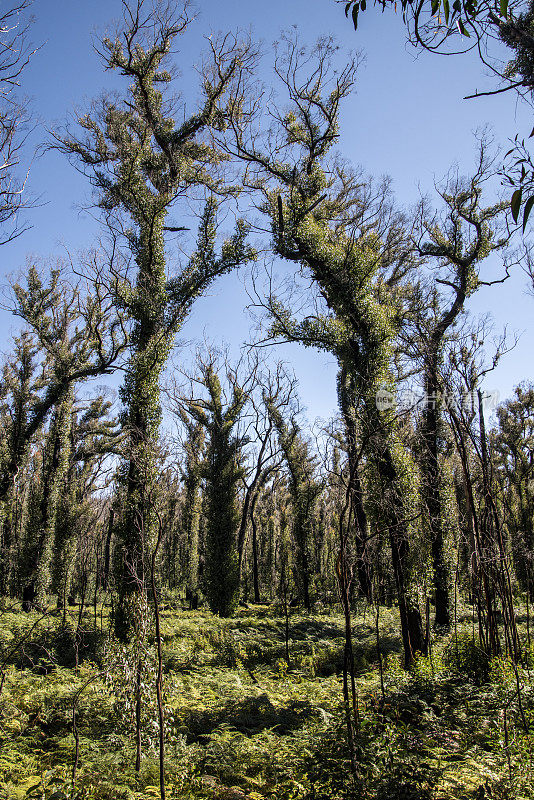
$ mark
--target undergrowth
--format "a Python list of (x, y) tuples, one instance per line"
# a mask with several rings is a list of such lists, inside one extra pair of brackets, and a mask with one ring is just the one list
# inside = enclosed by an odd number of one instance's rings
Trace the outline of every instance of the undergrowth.
[[(313, 800), (427, 800), (532, 798), (532, 728), (534, 724), (534, 684), (531, 680), (531, 654), (517, 670), (505, 659), (490, 661), (466, 624), (457, 634), (434, 640), (430, 657), (418, 659), (409, 675), (402, 669), (397, 614), (383, 608), (379, 624), (384, 688), (380, 682), (373, 615), (355, 617), (354, 642), (360, 721), (356, 736), (358, 774), (351, 776), (341, 705), (343, 621), (339, 614), (291, 614), (288, 664), (285, 657), (285, 621), (266, 605), (243, 610), (241, 617), (223, 621), (204, 611), (185, 612), (169, 603), (162, 613), (166, 723), (166, 783), (169, 798), (245, 800), (309, 798)], [(5, 663), (0, 708), (0, 800), (35, 798), (42, 800), (137, 800), (158, 797), (157, 731), (153, 685), (155, 669), (150, 640), (144, 659), (143, 758), (139, 774), (134, 769), (133, 710), (128, 688), (132, 670), (128, 654), (109, 638), (107, 609), (83, 615), (81, 630), (73, 619), (24, 613), (12, 608), (0, 614), (0, 663)], [(73, 793), (72, 768), (74, 759), (73, 702), (79, 739), (79, 761)]]

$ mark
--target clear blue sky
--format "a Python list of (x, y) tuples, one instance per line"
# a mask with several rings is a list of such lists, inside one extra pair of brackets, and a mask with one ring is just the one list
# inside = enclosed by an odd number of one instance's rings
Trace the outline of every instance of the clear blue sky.
[[(357, 34), (343, 15), (343, 6), (328, 0), (305, 0), (258, 2), (204, 0), (198, 3), (199, 17), (192, 34), (180, 42), (182, 49), (178, 57), (187, 96), (194, 96), (196, 78), (190, 67), (199, 60), (204, 35), (221, 30), (249, 29), (265, 42), (267, 54), (280, 31), (296, 25), (303, 41), (311, 43), (320, 35), (333, 32), (342, 48), (363, 51), (366, 57), (354, 96), (345, 104), (340, 147), (344, 156), (374, 175), (391, 174), (399, 202), (407, 206), (416, 200), (420, 191), (431, 191), (434, 180), (441, 178), (455, 161), (468, 172), (474, 156), (473, 132), (489, 122), (496, 140), (506, 149), (507, 141), (517, 131), (527, 137), (532, 127), (531, 114), (511, 94), (466, 101), (461, 98), (472, 91), (495, 87), (476, 57), (443, 58), (423, 54), (416, 58), (406, 42), (401, 20), (391, 13), (382, 14), (372, 7), (362, 16)], [(45, 139), (44, 129), (62, 122), (74, 107), (84, 107), (90, 99), (112, 86), (113, 76), (104, 72), (92, 48), (92, 31), (105, 29), (120, 13), (120, 1), (66, 2), (62, 0), (35, 0), (32, 40), (42, 46), (24, 76), (24, 90), (33, 100), (33, 109), (40, 123), (32, 141)], [(73, 251), (91, 246), (99, 226), (78, 208), (89, 204), (90, 192), (86, 181), (58, 153), (48, 152), (33, 163), (30, 180), (31, 192), (41, 196), (43, 205), (27, 213), (33, 228), (17, 241), (2, 248), (2, 274), (17, 273), (29, 257), (54, 258), (61, 255), (63, 245)], [(523, 335), (520, 343), (489, 380), (487, 388), (498, 389), (504, 399), (519, 381), (533, 377), (531, 353), (534, 347), (534, 300), (526, 295), (526, 279), (519, 273), (505, 285), (481, 291), (470, 305), (475, 313), (492, 312), (497, 329), (506, 324)], [(197, 302), (182, 335), (191, 341), (205, 335), (215, 342), (225, 340), (235, 348), (249, 339), (250, 318), (244, 308), (247, 302), (242, 274), (221, 278), (209, 296)], [(335, 409), (335, 367), (329, 359), (296, 346), (280, 348), (280, 356), (292, 363), (300, 380), (300, 392), (310, 419), (329, 416)], [(9, 346), (6, 338), (15, 328), (13, 322), (3, 314), (4, 352)]]

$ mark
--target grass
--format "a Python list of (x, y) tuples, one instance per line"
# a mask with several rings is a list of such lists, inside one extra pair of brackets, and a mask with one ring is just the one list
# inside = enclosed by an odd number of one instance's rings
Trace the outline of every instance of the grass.
[[(354, 642), (361, 725), (357, 735), (359, 772), (355, 779), (350, 776), (341, 702), (343, 622), (339, 613), (292, 614), (290, 629), (290, 666), (285, 661), (284, 622), (269, 605), (244, 609), (236, 619), (221, 620), (204, 611), (184, 612), (170, 605), (162, 611), (166, 721), (166, 784), (169, 798), (256, 800), (369, 798), (373, 800), (415, 800), (532, 798), (531, 738), (525, 732), (518, 705), (516, 677), (510, 663), (484, 660), (468, 636), (468, 624), (457, 645), (454, 639), (435, 641), (432, 658), (420, 659), (409, 676), (401, 669), (397, 614), (393, 609), (381, 609), (380, 634), (384, 664), (384, 697), (380, 687), (373, 616), (355, 615)], [(140, 774), (135, 773), (132, 690), (135, 658), (107, 637), (107, 609), (97, 616), (97, 631), (90, 610), (84, 616), (85, 637), (76, 639), (73, 625), (62, 626), (60, 617), (23, 614), (15, 607), (0, 614), (0, 661), (8, 658), (0, 703), (0, 800), (21, 798), (106, 800), (158, 798), (157, 723), (154, 686), (155, 670), (153, 642), (142, 653), (144, 668), (143, 759)], [(534, 689), (528, 665), (519, 669), (526, 723), (534, 722)], [(79, 735), (79, 763), (74, 794), (70, 781), (74, 757), (73, 702), (76, 697), (76, 722)], [(24, 645), (11, 652), (21, 638)]]

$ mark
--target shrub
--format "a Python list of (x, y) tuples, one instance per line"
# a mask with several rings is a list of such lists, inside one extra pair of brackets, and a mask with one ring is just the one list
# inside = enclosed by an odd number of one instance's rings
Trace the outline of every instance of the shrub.
[(478, 637), (474, 638), (468, 633), (463, 633), (451, 639), (444, 653), (444, 666), (453, 672), (470, 680), (476, 685), (481, 685), (489, 680), (491, 667), (491, 659), (489, 655), (483, 648)]
[(378, 787), (376, 795), (377, 800), (431, 800), (433, 793), (432, 788), (418, 781), (417, 776), (411, 775), (402, 774), (389, 776)]

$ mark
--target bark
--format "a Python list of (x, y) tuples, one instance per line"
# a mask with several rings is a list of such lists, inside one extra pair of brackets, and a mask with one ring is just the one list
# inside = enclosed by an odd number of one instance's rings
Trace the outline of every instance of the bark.
[(399, 475), (390, 448), (386, 446), (379, 457), (377, 463), (378, 473), (386, 485), (394, 488), (384, 508), (384, 514), (387, 526), (400, 615), (401, 627), (406, 669), (410, 668), (417, 653), (426, 654), (427, 649), (423, 629), (421, 614), (418, 604), (413, 597), (410, 577), (412, 553), (410, 547), (408, 521), (405, 517), (405, 510), (402, 498), (398, 496), (398, 490), (394, 487), (398, 483)]
[(445, 533), (443, 525), (443, 511), (441, 493), (441, 480), (438, 443), (440, 416), (438, 395), (439, 384), (436, 370), (431, 370), (427, 377), (425, 385), (426, 395), (426, 405), (424, 410), (423, 427), (424, 452), (423, 459), (424, 469), (422, 493), (426, 508), (431, 535), (431, 542), (435, 604), (435, 625), (450, 627), (450, 596), (449, 592), (450, 572), (445, 551)]

